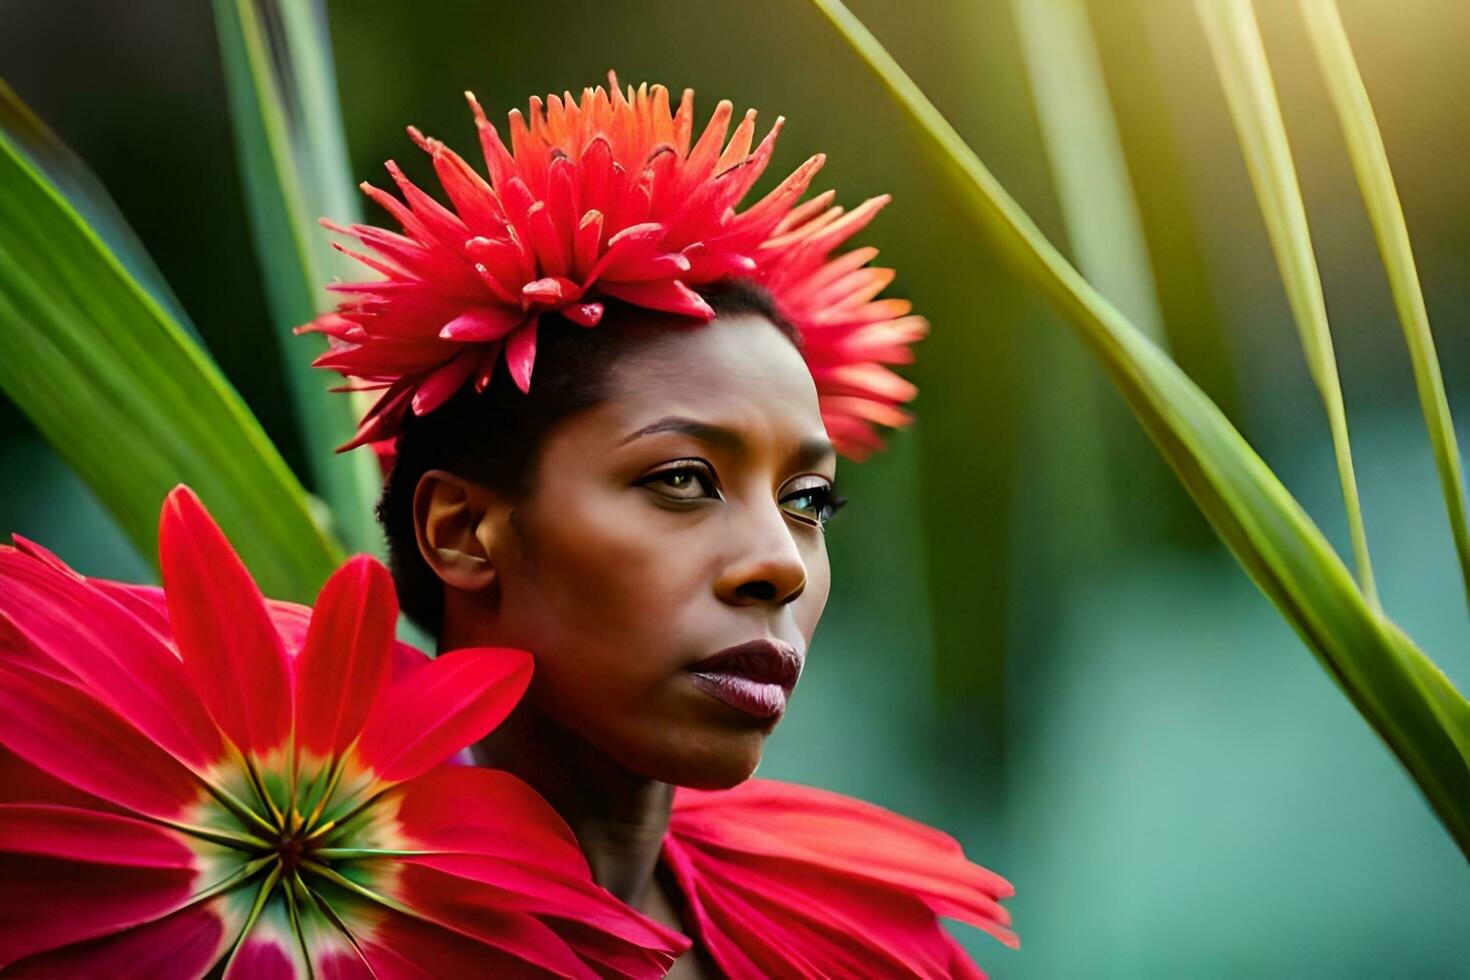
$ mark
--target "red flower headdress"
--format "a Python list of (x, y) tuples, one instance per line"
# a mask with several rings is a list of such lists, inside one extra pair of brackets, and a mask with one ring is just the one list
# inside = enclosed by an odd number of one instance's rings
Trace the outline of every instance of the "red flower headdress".
[(752, 152), (756, 112), (749, 110), (726, 143), (733, 105), (721, 102), (700, 138), (693, 142), (693, 92), (686, 90), (674, 112), (664, 86), (621, 89), (610, 72), (610, 86), (530, 101), (529, 122), (516, 110), (509, 114), (510, 149), (470, 94), (490, 179), (488, 183), (450, 148), (410, 127), (411, 138), (430, 155), (453, 211), (414, 185), (392, 161), (386, 165), (405, 200), (365, 183), (362, 189), (402, 225), (403, 235), (368, 225), (326, 226), (363, 243), (373, 255), (340, 248), (384, 278), (330, 286), (347, 297), (337, 310), (300, 329), (327, 333), (334, 346), (314, 363), (358, 380), (355, 389), (383, 391), (344, 450), (394, 437), (406, 412), (429, 413), (471, 380), (482, 391), (502, 357), (517, 387), (530, 390), (539, 316), (553, 311), (586, 328), (598, 324), (608, 298), (655, 310), (709, 320), (715, 314), (694, 288), (739, 277), (769, 291), (780, 313), (798, 331), (804, 356), (815, 380), (827, 432), (842, 453), (860, 459), (882, 444), (873, 425), (900, 426), (911, 419), (899, 406), (916, 395), (915, 387), (885, 366), (911, 362), (910, 344), (928, 331), (906, 300), (875, 298), (893, 278), (893, 270), (867, 266), (878, 250), (864, 247), (832, 257), (833, 250), (864, 226), (889, 198), (872, 198), (850, 212), (833, 205), (833, 191), (797, 204), (825, 158), (814, 155), (758, 202), (738, 213), (735, 209), (766, 168), (783, 121), (779, 119)]

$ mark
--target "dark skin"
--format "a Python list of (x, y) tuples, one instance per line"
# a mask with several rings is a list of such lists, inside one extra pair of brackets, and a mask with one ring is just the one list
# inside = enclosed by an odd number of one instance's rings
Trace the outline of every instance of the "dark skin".
[[(758, 718), (722, 702), (693, 684), (686, 667), (727, 647), (762, 637), (784, 641), (805, 654), (828, 597), (830, 574), (822, 526), (837, 462), (821, 420), (814, 382), (794, 344), (766, 319), (749, 314), (718, 318), (705, 326), (671, 328), (612, 366), (609, 399), (554, 426), (540, 449), (530, 492), (513, 501), (443, 470), (427, 473), (416, 488), (415, 519), (420, 550), (446, 587), (440, 649), (505, 645), (533, 652), (537, 664), (529, 694), (505, 724), (474, 748), (479, 763), (511, 770), (541, 792), (575, 832), (598, 883), (665, 925), (680, 929), (678, 891), (657, 869), (675, 787), (729, 788), (752, 776), (777, 718)], [(678, 962), (670, 976), (706, 976), (716, 972), (696, 948)]]

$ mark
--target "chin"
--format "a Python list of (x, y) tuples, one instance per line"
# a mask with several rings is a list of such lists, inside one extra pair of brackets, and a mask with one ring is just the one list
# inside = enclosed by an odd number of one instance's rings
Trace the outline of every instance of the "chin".
[(704, 790), (728, 789), (742, 783), (753, 775), (762, 758), (766, 733), (761, 731), (735, 732), (724, 731), (716, 734), (704, 734), (681, 740), (670, 746), (655, 765), (643, 769), (644, 775), (672, 785)]

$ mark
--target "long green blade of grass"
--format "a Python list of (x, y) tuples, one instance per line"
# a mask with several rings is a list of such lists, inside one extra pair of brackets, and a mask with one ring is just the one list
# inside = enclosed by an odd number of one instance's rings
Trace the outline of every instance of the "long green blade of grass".
[(1328, 323), (1325, 301), (1302, 198), (1259, 29), (1249, 0), (1196, 0), (1196, 7), (1207, 36), (1265, 222), (1267, 232), (1312, 375), (1326, 409), (1346, 511), (1355, 563), (1364, 594), (1376, 608), (1378, 603), (1351, 454), (1345, 408)]
[(317, 221), (323, 214), (349, 223), (357, 218), (357, 194), (350, 178), (324, 10), (318, 0), (214, 0), (214, 11), (257, 253), (283, 359), (283, 372), (290, 388), (314, 486), (331, 511), (336, 531), (353, 550), (381, 551), (381, 537), (371, 516), (380, 481), (371, 452), (337, 455), (334, 450), (355, 432), (355, 399), (328, 391), (332, 378), (309, 365), (326, 343), (317, 335), (295, 337), (291, 331), (330, 306), (324, 286), (343, 266)]
[(1157, 348), (1068, 263), (865, 27), (837, 0), (812, 0), (886, 87), (980, 229), (988, 234), (1000, 255), (1050, 299), (1096, 355), (1150, 436), (1238, 560), (1410, 773), (1458, 846), (1470, 857), (1470, 705), (1422, 652), (1367, 602), (1345, 566), (1316, 526), (1213, 403)]
[[(127, 264), (82, 217), (82, 208), (45, 176), (30, 149), (42, 144), (55, 157), (69, 153), (43, 128), (31, 127), (22, 139), (0, 124), (0, 387), (32, 420), (57, 451), (89, 485), (146, 558), (155, 559), (158, 513), (168, 489), (183, 481), (196, 490), (228, 534), (267, 595), (309, 602), (339, 560), (339, 550), (309, 514), (308, 498), (248, 409), (168, 306), (131, 274)], [(18, 103), (8, 106), (2, 119), (35, 118)], [(90, 179), (68, 189), (95, 185)]]
[(1043, 142), (1057, 188), (1068, 239), (1078, 267), (1108, 298), (1152, 339), (1163, 344), (1164, 329), (1147, 249), (1085, 2), (1081, 0), (1012, 0), (1017, 32)]
[(1373, 110), (1334, 0), (1302, 0), (1301, 8), (1318, 59), (1345, 136), (1349, 152), (1385, 267), (1411, 358), (1417, 388), (1436, 463), (1463, 578), (1470, 602), (1470, 528), (1467, 522), (1459, 451), (1403, 211)]

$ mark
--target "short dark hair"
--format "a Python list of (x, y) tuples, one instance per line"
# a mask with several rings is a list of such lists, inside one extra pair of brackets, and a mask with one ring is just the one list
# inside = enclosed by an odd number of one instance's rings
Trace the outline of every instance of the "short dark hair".
[[(483, 393), (467, 385), (440, 407), (421, 417), (408, 412), (396, 443), (396, 458), (375, 511), (387, 540), (390, 567), (403, 611), (421, 627), (437, 637), (443, 618), (443, 585), (419, 552), (414, 525), (413, 496), (421, 477), (432, 469), (443, 469), (518, 501), (530, 492), (536, 459), (546, 435), (558, 423), (605, 400), (612, 365), (628, 353), (646, 344), (660, 330), (659, 319), (638, 308), (612, 303), (597, 328), (584, 328), (555, 315), (544, 315), (539, 322), (533, 381), (527, 394), (517, 389), (501, 361)], [(770, 295), (752, 282), (735, 280), (698, 290), (718, 315), (756, 314), (769, 320), (799, 347), (799, 333), (781, 317)]]

